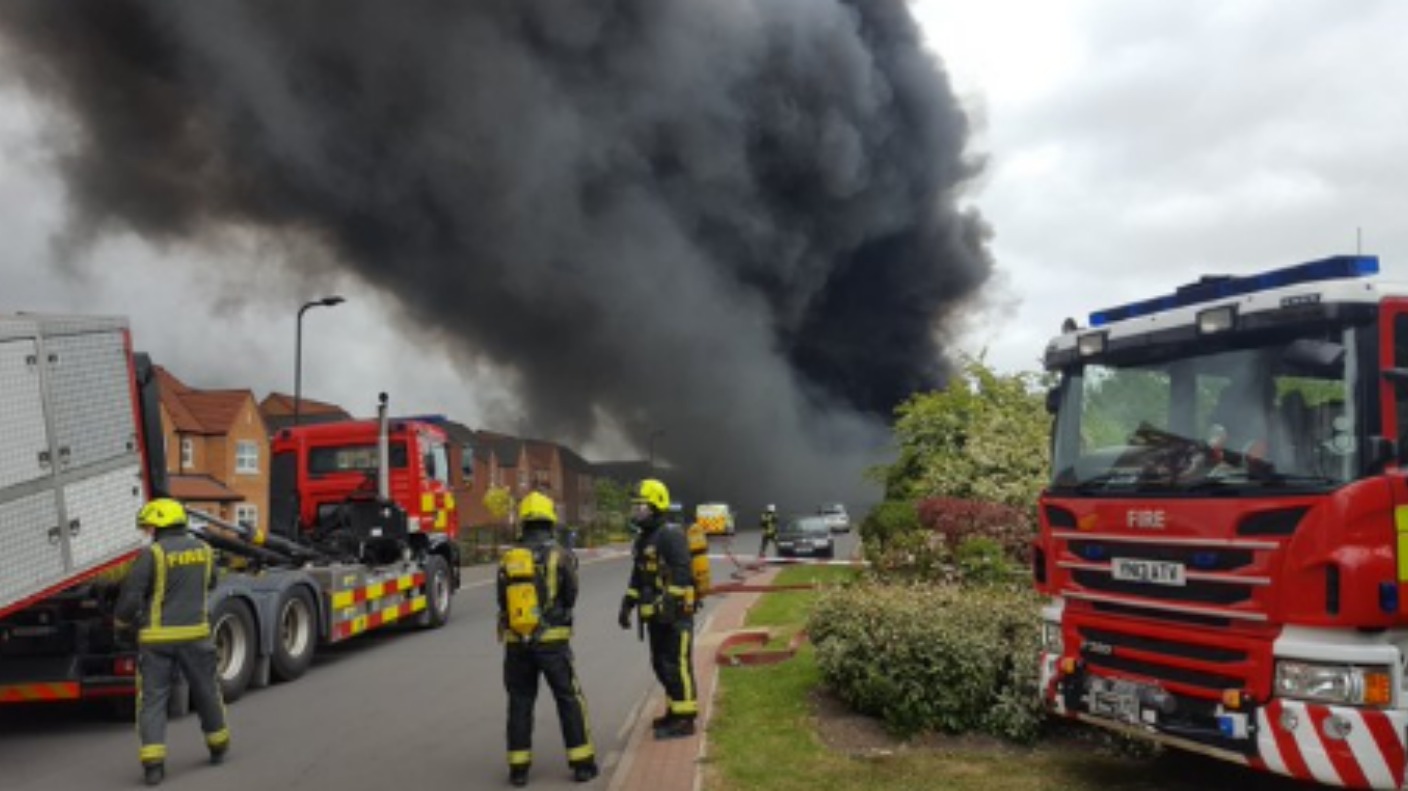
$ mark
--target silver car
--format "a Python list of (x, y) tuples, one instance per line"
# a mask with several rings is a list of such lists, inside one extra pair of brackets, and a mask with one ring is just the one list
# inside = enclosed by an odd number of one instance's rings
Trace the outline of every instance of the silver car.
[(818, 507), (818, 513), (826, 522), (832, 533), (848, 533), (850, 529), (849, 517), (843, 504), (836, 503), (834, 504), (825, 504)]

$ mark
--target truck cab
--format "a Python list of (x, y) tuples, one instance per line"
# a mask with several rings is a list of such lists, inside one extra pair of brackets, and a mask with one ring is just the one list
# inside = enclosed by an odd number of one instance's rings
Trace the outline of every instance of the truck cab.
[[(345, 502), (378, 498), (381, 470), (378, 421), (362, 420), (285, 428), (276, 435), (272, 444), (273, 460), (271, 490), (274, 529), (289, 538), (316, 531), (328, 522)], [(451, 488), (447, 432), (425, 420), (392, 419), (387, 432), (387, 497), (405, 509), (409, 532), (454, 539), (458, 530), (457, 506)]]
[(1053, 415), (1051, 479), (1039, 503), (1040, 530), (1033, 557), (1036, 588), (1050, 598), (1043, 612), (1042, 691), (1049, 709), (1063, 716), (1300, 779), (1360, 788), (1399, 788), (1405, 780), (1405, 728), (1408, 724), (1408, 590), (1408, 476), (1404, 450), (1408, 420), (1408, 288), (1377, 279), (1378, 260), (1370, 256), (1339, 256), (1246, 277), (1211, 277), (1154, 298), (1095, 312), (1086, 328), (1071, 322), (1046, 349), (1046, 368), (1060, 379), (1046, 404)]

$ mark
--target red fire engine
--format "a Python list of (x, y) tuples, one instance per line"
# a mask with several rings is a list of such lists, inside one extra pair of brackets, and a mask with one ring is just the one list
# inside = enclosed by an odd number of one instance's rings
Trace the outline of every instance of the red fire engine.
[(356, 541), (390, 537), (386, 531), (403, 529), (378, 524), (376, 536), (340, 530), (357, 517), (348, 505), (366, 501), (395, 502), (405, 510), (404, 535), (428, 545), (454, 541), (458, 531), (457, 505), (452, 493), (448, 434), (432, 419), (389, 419), (384, 443), (381, 439), (384, 426), (377, 420), (343, 421), (286, 428), (278, 432), (272, 442), (271, 495), (272, 525), (298, 529), (299, 534), (283, 536), (297, 541), (336, 530)]
[(1045, 364), (1060, 380), (1047, 399), (1054, 417), (1051, 484), (1040, 500), (1040, 534), (1033, 553), (1036, 586), (1051, 599), (1043, 611), (1042, 688), (1047, 707), (1060, 715), (1295, 778), (1351, 788), (1400, 789), (1405, 783), (1405, 728), (1408, 724), (1408, 600), (1408, 287), (1381, 281), (1375, 256), (1333, 257), (1248, 277), (1206, 277), (1166, 295), (1093, 313), (1088, 328), (1071, 323), (1046, 349)]

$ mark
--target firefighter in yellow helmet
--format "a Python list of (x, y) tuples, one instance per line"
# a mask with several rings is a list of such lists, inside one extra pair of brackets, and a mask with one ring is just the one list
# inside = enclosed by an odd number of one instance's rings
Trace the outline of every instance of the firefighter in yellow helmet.
[(556, 703), (569, 764), (576, 782), (588, 782), (599, 774), (591, 739), (587, 705), (574, 666), (573, 655), (569, 644), (578, 589), (577, 557), (553, 538), (557, 518), (552, 500), (537, 491), (524, 497), (519, 510), (521, 533), (517, 542), (504, 554), (496, 581), (500, 638), (505, 644), (503, 675), (508, 697), (508, 759), (511, 785), (526, 786), (532, 758), (533, 715), (539, 687), (539, 675), (545, 678)]
[(769, 544), (776, 550), (777, 542), (778, 518), (775, 505), (769, 503), (760, 518), (761, 540), (758, 558), (765, 558)]
[(666, 713), (653, 721), (655, 739), (684, 738), (695, 733), (695, 720), (698, 712), (697, 691), (692, 659), (695, 601), (695, 590), (687, 537), (680, 527), (665, 522), (671, 499), (665, 484), (654, 478), (637, 483), (632, 492), (631, 523), (641, 531), (633, 544), (633, 563), (628, 589), (621, 603), (618, 620), (622, 629), (630, 629), (632, 611), (647, 631), (653, 670), (666, 691), (668, 706)]
[(187, 510), (176, 500), (161, 498), (148, 502), (138, 513), (137, 526), (154, 539), (148, 547), (135, 559), (122, 586), (114, 614), (118, 627), (138, 627), (138, 651), (139, 701), (137, 719), (141, 759), (147, 785), (158, 785), (165, 776), (167, 706), (178, 671), (186, 678), (213, 765), (222, 762), (230, 746), (230, 736), (217, 676), (217, 660), (209, 623), (207, 594), (216, 582), (212, 548), (188, 531)]

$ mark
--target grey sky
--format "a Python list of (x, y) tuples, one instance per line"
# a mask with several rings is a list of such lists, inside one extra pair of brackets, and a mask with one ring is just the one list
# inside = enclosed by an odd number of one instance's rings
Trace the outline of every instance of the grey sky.
[(993, 226), (997, 279), (986, 292), (993, 305), (964, 344), (1004, 369), (1035, 369), (1043, 346), (1067, 315), (1085, 323), (1091, 310), (1162, 293), (1206, 273), (1244, 274), (1355, 250), (1357, 228), (1363, 228), (1363, 252), (1378, 254), (1387, 276), (1408, 281), (1408, 227), (1400, 219), (1408, 200), (1408, 51), (1400, 38), (1408, 26), (1408, 4), (1379, 0), (1345, 3), (1332, 0), (1156, 2), (1152, 0), (961, 3), (950, 0), (915, 0), (914, 10), (953, 76), (960, 95), (979, 118), (974, 146), (991, 158), (982, 188), (969, 196)]

